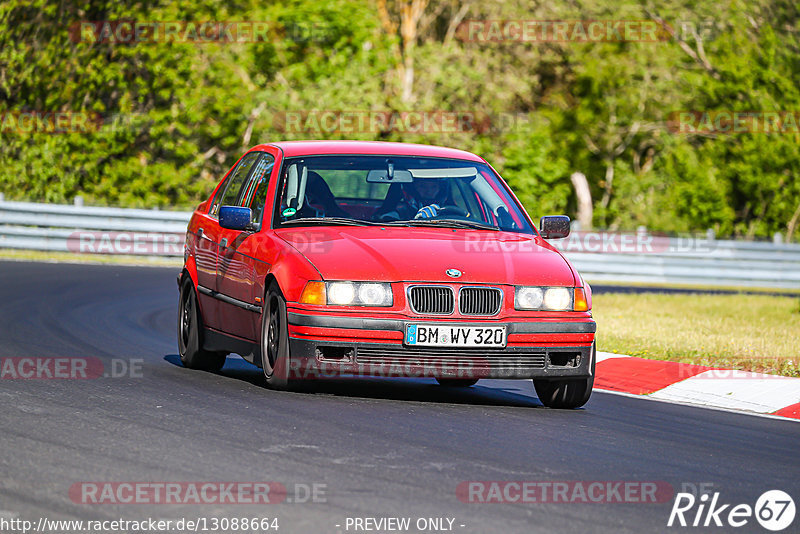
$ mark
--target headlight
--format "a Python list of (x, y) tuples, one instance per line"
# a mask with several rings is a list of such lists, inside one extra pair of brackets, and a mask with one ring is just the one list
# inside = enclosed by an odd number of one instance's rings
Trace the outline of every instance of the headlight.
[(391, 285), (388, 283), (364, 282), (327, 282), (327, 304), (332, 305), (368, 306), (385, 307), (392, 306), (393, 300)]
[(392, 301), (391, 288), (379, 283), (365, 283), (358, 286), (358, 299), (362, 304), (370, 306), (378, 306), (391, 305)]
[(328, 301), (329, 304), (344, 305), (349, 305), (354, 303), (356, 293), (354, 284), (347, 282), (338, 282), (329, 284), (327, 289)]
[(544, 294), (543, 289), (538, 287), (521, 287), (516, 289), (515, 298), (515, 308), (519, 310), (533, 310), (541, 308), (543, 302)]
[(573, 311), (573, 288), (561, 287), (517, 287), (515, 291), (515, 309), (520, 310)]
[(572, 299), (571, 290), (564, 287), (555, 287), (546, 289), (544, 296), (543, 305), (545, 309), (559, 311), (570, 310), (572, 307)]

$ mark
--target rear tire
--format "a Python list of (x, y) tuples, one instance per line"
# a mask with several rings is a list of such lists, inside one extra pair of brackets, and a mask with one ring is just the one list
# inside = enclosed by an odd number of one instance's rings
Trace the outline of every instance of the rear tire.
[(224, 365), (227, 354), (222, 352), (215, 352), (207, 351), (202, 348), (202, 332), (203, 326), (202, 315), (199, 308), (193, 284), (188, 276), (181, 285), (178, 321), (178, 347), (181, 361), (186, 368), (218, 372)]
[(291, 378), (291, 360), (289, 352), (288, 323), (288, 316), (286, 302), (277, 283), (272, 280), (266, 292), (262, 311), (261, 346), (262, 367), (267, 387), (271, 389), (282, 390), (296, 389), (297, 381)]
[(591, 395), (594, 381), (596, 357), (595, 349), (595, 345), (593, 344), (590, 357), (592, 358), (591, 369), (592, 374), (589, 378), (554, 380), (533, 379), (534, 387), (538, 397), (545, 407), (558, 409), (573, 409), (578, 408), (586, 404)]
[(469, 387), (476, 384), (478, 381), (478, 379), (463, 379), (445, 378), (441, 378), (437, 377), (436, 379), (438, 383), (442, 386), (449, 387)]

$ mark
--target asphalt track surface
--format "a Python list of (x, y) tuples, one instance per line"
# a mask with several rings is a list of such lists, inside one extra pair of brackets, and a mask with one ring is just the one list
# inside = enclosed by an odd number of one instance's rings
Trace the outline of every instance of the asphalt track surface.
[[(0, 357), (92, 357), (101, 359), (107, 372), (117, 362), (142, 362), (137, 376), (83, 380), (0, 380), (0, 517), (34, 520), (81, 518), (86, 520), (263, 516), (279, 518), (280, 532), (355, 532), (345, 528), (347, 517), (373, 517), (454, 518), (454, 531), (467, 533), (727, 531), (731, 528), (666, 528), (672, 500), (659, 504), (515, 503), (470, 504), (459, 501), (455, 488), (464, 481), (664, 481), (677, 491), (686, 483), (711, 483), (723, 503), (754, 503), (768, 489), (784, 489), (800, 504), (800, 425), (793, 422), (676, 405), (595, 392), (585, 409), (569, 411), (543, 409), (529, 381), (486, 380), (467, 390), (445, 389), (426, 379), (370, 379), (326, 381), (312, 393), (275, 392), (263, 388), (260, 370), (237, 358), (230, 358), (220, 375), (183, 369), (176, 354), (175, 330), (178, 293), (174, 269), (139, 267), (0, 262)], [(75, 504), (68, 489), (80, 481), (278, 481), (289, 488), (291, 500), (296, 484), (324, 484), (325, 495), (316, 502), (246, 505)], [(753, 518), (737, 532), (765, 532)], [(798, 532), (799, 517), (787, 531)]]

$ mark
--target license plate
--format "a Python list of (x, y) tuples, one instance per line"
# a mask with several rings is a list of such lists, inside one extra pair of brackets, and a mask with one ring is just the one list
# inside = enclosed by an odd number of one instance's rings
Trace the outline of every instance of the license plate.
[(474, 326), (431, 324), (407, 324), (405, 335), (405, 344), (409, 346), (437, 346), (460, 347), (506, 347), (506, 326)]

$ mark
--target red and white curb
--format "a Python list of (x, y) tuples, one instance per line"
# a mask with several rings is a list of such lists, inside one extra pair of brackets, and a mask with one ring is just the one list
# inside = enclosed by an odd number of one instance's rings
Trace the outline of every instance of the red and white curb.
[(633, 395), (643, 395), (656, 400), (777, 416), (800, 420), (800, 378), (795, 378), (703, 366), (676, 362), (646, 359), (598, 351), (594, 389)]

